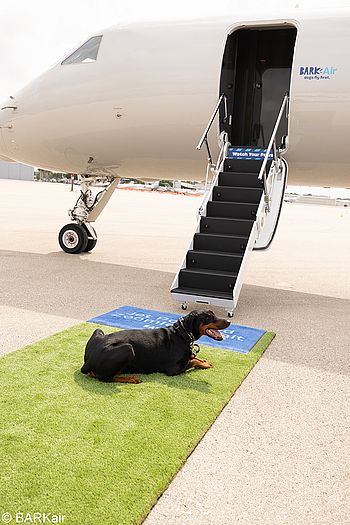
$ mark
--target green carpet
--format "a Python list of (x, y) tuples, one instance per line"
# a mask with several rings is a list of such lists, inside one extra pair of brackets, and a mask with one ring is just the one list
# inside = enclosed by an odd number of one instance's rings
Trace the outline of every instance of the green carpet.
[[(141, 523), (158, 498), (181, 467), (192, 450), (208, 429), (274, 337), (274, 333), (266, 333), (247, 355), (202, 346), (199, 357), (205, 357), (214, 364), (214, 368), (207, 370), (193, 370), (172, 378), (161, 374), (144, 375), (140, 385), (102, 383), (80, 374), (85, 344), (96, 326), (87, 323), (79, 325), (0, 358), (0, 422), (0, 512), (48, 513), (65, 515), (64, 524), (69, 525), (128, 525)], [(103, 326), (104, 331), (116, 331)]]

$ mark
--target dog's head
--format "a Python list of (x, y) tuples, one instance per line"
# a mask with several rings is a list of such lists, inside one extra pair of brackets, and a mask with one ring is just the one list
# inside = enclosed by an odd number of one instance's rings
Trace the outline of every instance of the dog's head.
[(206, 335), (211, 338), (220, 341), (224, 339), (220, 331), (226, 328), (230, 325), (230, 322), (224, 319), (217, 318), (215, 314), (211, 310), (199, 312), (195, 310), (191, 312), (182, 319), (183, 325), (187, 332), (192, 333), (196, 341), (202, 336)]

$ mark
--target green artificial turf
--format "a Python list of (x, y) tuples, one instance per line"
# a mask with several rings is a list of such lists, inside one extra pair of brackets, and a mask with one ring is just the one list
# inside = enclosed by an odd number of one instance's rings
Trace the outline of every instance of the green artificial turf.
[[(140, 524), (161, 494), (274, 337), (274, 333), (266, 333), (247, 355), (202, 346), (199, 357), (205, 357), (214, 364), (214, 368), (207, 370), (193, 370), (172, 378), (161, 374), (144, 375), (140, 385), (103, 383), (80, 374), (85, 344), (96, 326), (84, 323), (0, 358), (0, 512), (48, 513), (65, 515), (64, 524), (69, 525), (119, 525)], [(104, 331), (116, 331), (103, 326)]]

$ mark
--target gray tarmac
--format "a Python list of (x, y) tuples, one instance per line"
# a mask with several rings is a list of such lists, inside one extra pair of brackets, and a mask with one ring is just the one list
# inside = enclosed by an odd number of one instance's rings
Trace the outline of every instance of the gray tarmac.
[[(291, 524), (350, 524), (350, 404), (349, 327), (350, 313), (348, 241), (344, 240), (349, 217), (346, 210), (293, 204), (285, 208), (276, 240), (264, 262), (262, 253), (253, 254), (247, 281), (243, 288), (233, 322), (275, 331), (277, 336), (213, 425), (145, 520), (145, 525), (168, 524), (172, 525)], [(96, 224), (101, 237), (93, 255), (70, 256), (59, 251), (56, 242), (57, 229), (64, 224), (65, 204), (71, 205), (72, 197), (64, 186), (5, 181), (0, 189), (9, 197), (0, 210), (0, 277), (1, 353), (8, 352), (101, 313), (123, 305), (131, 305), (181, 313), (169, 295), (169, 288), (195, 223), (193, 213), (198, 204), (196, 198), (117, 191), (106, 211), (107, 216)], [(333, 256), (324, 258), (324, 224), (327, 218), (332, 225), (334, 236), (329, 235)], [(299, 237), (300, 252), (293, 260), (293, 251), (285, 249)], [(267, 274), (266, 286), (261, 286), (263, 265)], [(312, 275), (322, 279), (322, 286), (316, 287)], [(32, 204), (38, 196), (41, 205)], [(254, 284), (254, 266), (257, 278)]]

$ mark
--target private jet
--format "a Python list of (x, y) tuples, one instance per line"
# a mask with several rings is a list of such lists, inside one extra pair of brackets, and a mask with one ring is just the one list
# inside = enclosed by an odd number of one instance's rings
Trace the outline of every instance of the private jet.
[[(171, 287), (171, 294), (186, 309), (188, 301), (223, 306), (231, 316), (238, 301), (249, 253), (270, 247), (277, 227), (287, 181), (296, 185), (349, 187), (348, 135), (350, 111), (348, 50), (350, 45), (350, 9), (302, 11), (297, 8), (272, 15), (245, 13), (198, 19), (120, 24), (92, 35), (55, 65), (2, 104), (0, 112), (0, 159), (16, 161), (55, 171), (77, 174), (81, 185), (80, 197), (69, 212), (70, 222), (59, 231), (59, 244), (65, 252), (73, 254), (91, 251), (98, 241), (93, 225), (109, 200), (120, 178), (205, 180), (207, 190), (199, 210), (196, 230)], [(96, 193), (95, 184), (104, 186)]]

